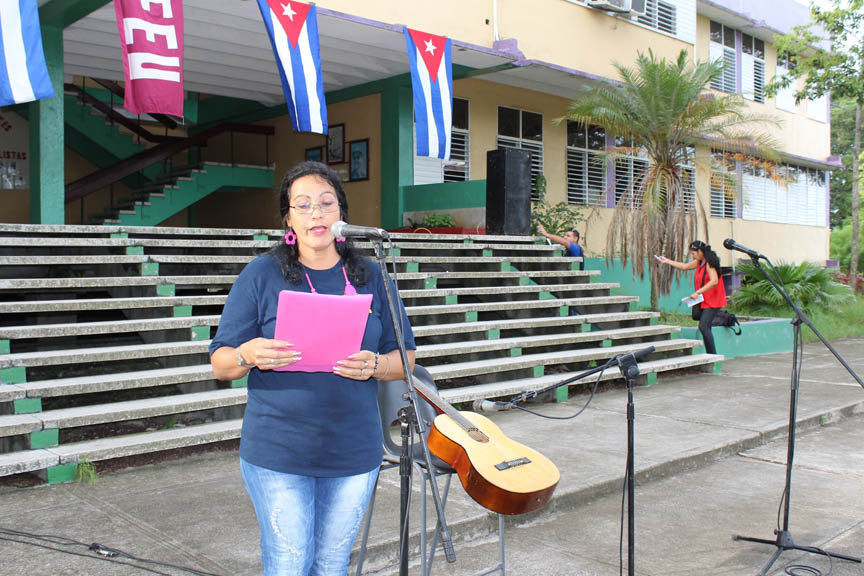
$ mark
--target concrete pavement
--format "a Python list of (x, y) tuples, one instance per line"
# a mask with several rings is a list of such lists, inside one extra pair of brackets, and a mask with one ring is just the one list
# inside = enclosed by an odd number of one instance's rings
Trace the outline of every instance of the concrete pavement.
[[(784, 482), (791, 354), (738, 358), (724, 363), (722, 375), (702, 374), (662, 378), (655, 386), (636, 389), (636, 564), (639, 575), (704, 574), (730, 575), (755, 574), (774, 552), (774, 547), (731, 541), (734, 533), (772, 539)], [(135, 555), (224, 575), (258, 574), (257, 523), (239, 477), (236, 454), (214, 454), (123, 471), (103, 477), (93, 486), (61, 485), (6, 490), (0, 494), (0, 528), (61, 536), (85, 543), (97, 542)], [(506, 534), (508, 574), (609, 576), (617, 573), (622, 481), (626, 457), (626, 391), (614, 390), (599, 394), (585, 413), (574, 420), (549, 421), (516, 411), (491, 415), (508, 436), (541, 451), (559, 466), (563, 477), (551, 504), (538, 513), (509, 519)], [(796, 542), (859, 556), (864, 553), (864, 392), (823, 346), (806, 346), (799, 409), (798, 439), (791, 497), (791, 530)], [(468, 575), (494, 560), (496, 519), (471, 501), (458, 485), (454, 485), (446, 513), (456, 544), (457, 562), (451, 566), (437, 557), (433, 574)], [(130, 567), (0, 540), (0, 573), (11, 576), (41, 574), (109, 575), (146, 573)], [(398, 529), (398, 473), (394, 470), (383, 471), (372, 523), (367, 573), (396, 574), (395, 558)], [(834, 344), (860, 375), (864, 373), (864, 340), (847, 340)], [(829, 563), (825, 557), (786, 552), (775, 565), (774, 575), (791, 562), (809, 564), (827, 573)], [(587, 396), (574, 396), (566, 403), (538, 406), (540, 412), (562, 416), (576, 412)], [(863, 565), (835, 562), (833, 576), (864, 575)], [(416, 479), (411, 522), (415, 538), (419, 520)], [(86, 549), (39, 542), (88, 555)], [(164, 574), (184, 574), (172, 568), (150, 566)]]

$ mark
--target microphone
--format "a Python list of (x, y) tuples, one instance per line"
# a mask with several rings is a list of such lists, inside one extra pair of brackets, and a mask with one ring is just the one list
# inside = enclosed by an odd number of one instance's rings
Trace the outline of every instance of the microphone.
[(380, 240), (389, 239), (389, 233), (385, 230), (379, 228), (353, 225), (348, 224), (343, 221), (336, 221), (331, 227), (331, 232), (335, 237), (340, 239), (350, 237), (363, 238), (375, 240)]
[(509, 402), (504, 402), (485, 400), (475, 400), (472, 404), (473, 411), (478, 412), (491, 412), (504, 411), (513, 409), (513, 405)]
[(765, 256), (753, 250), (739, 244), (735, 240), (731, 238), (727, 238), (723, 243), (723, 245), (726, 249), (738, 251), (746, 254), (752, 258), (759, 259), (767, 259)]

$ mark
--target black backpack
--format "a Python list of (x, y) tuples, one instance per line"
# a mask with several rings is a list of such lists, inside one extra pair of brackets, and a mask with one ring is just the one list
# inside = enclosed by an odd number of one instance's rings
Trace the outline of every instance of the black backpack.
[(716, 313), (712, 321), (712, 326), (718, 326), (730, 328), (737, 335), (741, 335), (742, 331), (741, 330), (740, 324), (736, 316), (724, 309), (720, 309)]

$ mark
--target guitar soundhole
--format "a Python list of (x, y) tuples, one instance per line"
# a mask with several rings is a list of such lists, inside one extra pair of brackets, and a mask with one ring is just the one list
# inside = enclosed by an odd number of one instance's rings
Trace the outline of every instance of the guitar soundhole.
[(478, 442), (485, 443), (489, 441), (489, 438), (482, 432), (479, 429), (473, 428), (468, 431), (469, 437)]

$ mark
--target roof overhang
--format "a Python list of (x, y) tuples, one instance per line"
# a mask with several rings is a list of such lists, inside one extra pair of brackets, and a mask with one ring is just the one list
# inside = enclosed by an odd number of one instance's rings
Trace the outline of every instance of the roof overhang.
[[(187, 91), (254, 100), (269, 106), (284, 103), (284, 96), (272, 49), (256, 2), (231, 0), (184, 0), (184, 84)], [(402, 26), (362, 18), (318, 7), (318, 23), (325, 91), (330, 92), (410, 72)], [(64, 29), (64, 65), (67, 81), (74, 75), (123, 81), (123, 71), (121, 51), (113, 3), (108, 3)], [(452, 59), (454, 64), (474, 69), (496, 68), (514, 61), (514, 56), (505, 52), (452, 39)]]

